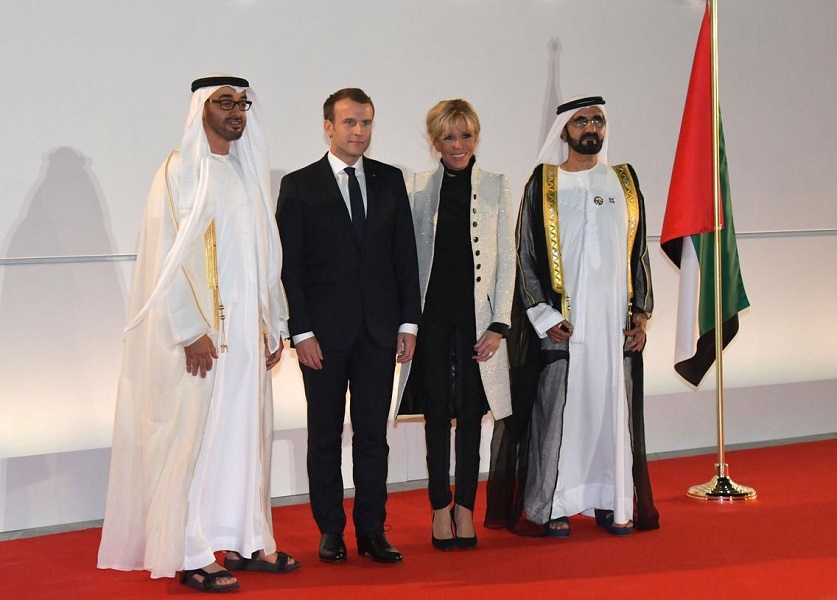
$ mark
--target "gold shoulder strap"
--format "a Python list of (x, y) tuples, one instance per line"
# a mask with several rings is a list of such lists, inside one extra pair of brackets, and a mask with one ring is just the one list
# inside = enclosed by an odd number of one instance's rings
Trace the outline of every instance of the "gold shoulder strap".
[(571, 308), (570, 299), (564, 287), (558, 205), (558, 165), (544, 164), (543, 169), (542, 194), (544, 227), (551, 284), (552, 289), (562, 297), (562, 313), (565, 319), (570, 320), (570, 312)]
[[(629, 303), (633, 295), (633, 280), (631, 266), (631, 256), (637, 232), (639, 219), (639, 202), (635, 182), (631, 174), (627, 164), (620, 164), (612, 167), (616, 174), (621, 186), (626, 200), (628, 219), (628, 229), (626, 254), (627, 268), (627, 283)], [(628, 310), (629, 313), (628, 318), (630, 324), (631, 312), (630, 304)]]

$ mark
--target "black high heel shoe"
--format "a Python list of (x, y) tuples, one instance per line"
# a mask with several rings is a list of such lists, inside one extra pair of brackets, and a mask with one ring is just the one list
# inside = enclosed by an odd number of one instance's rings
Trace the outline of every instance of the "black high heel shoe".
[(477, 545), (477, 538), (476, 534), (471, 537), (461, 537), (457, 534), (456, 527), (456, 522), (454, 516), (455, 507), (451, 509), (451, 516), (452, 526), (454, 530), (454, 541), (457, 548), (468, 550), (475, 549)]
[[(432, 530), (435, 512), (435, 511), (431, 510), (431, 530), (432, 544), (435, 549), (446, 552), (452, 550), (456, 544), (455, 538), (436, 538)], [(452, 511), (451, 512), (451, 532), (454, 533)]]

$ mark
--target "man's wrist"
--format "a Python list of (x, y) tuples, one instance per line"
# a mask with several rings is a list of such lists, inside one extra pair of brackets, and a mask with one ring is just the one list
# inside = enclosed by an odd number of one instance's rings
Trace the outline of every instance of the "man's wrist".
[(418, 325), (410, 323), (404, 323), (399, 326), (398, 333), (408, 333), (413, 335), (417, 335), (418, 329)]
[(292, 341), (294, 345), (298, 345), (301, 342), (307, 339), (315, 337), (313, 331), (309, 331), (304, 333), (292, 336)]

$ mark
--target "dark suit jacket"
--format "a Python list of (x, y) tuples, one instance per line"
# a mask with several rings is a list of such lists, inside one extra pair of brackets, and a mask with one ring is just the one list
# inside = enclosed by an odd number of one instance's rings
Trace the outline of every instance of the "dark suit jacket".
[(278, 202), (277, 219), (283, 246), (282, 278), (289, 304), (291, 336), (313, 331), (323, 351), (349, 349), (357, 338), (365, 322), (371, 335), (382, 348), (395, 348), (399, 325), (403, 323), (419, 323), (421, 314), (415, 241), (409, 205), (402, 173), (395, 167), (363, 157), (367, 197), (367, 224), (362, 244), (358, 241), (344, 200), (326, 155), (319, 161), (286, 175), (282, 180)]

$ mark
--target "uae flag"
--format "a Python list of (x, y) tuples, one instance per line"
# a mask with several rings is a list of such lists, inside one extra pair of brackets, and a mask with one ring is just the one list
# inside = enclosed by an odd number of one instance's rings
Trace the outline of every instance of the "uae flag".
[[(698, 38), (674, 165), (661, 236), (661, 248), (680, 271), (680, 280), (675, 355), (675, 370), (687, 381), (697, 387), (715, 360), (714, 251), (714, 213), (713, 142), (710, 27), (708, 6)], [(722, 328), (723, 348), (731, 341), (738, 331), (738, 312), (749, 306), (741, 275), (733, 223), (723, 131), (721, 126), (719, 151), (721, 200)]]

